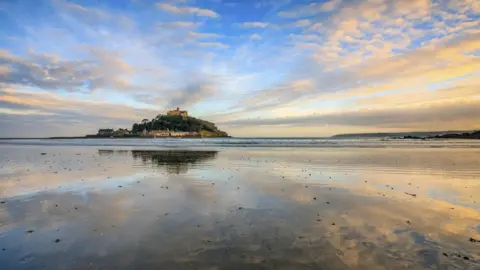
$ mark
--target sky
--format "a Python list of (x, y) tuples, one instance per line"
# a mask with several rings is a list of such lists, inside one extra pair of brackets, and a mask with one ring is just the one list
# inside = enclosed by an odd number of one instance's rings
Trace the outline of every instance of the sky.
[(100, 128), (131, 128), (132, 124), (178, 107), (189, 110), (189, 115), (216, 123), (218, 127), (233, 136), (328, 136), (341, 133), (480, 129), (480, 0), (406, 0), (400, 1), (378, 0), (342, 0), (320, 1), (298, 0), (57, 0), (2, 0), (0, 7), (0, 137), (76, 136), (95, 133)]

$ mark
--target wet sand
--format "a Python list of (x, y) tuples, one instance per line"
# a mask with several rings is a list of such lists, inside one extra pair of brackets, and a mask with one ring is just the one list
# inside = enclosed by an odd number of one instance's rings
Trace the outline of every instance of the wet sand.
[(219, 148), (190, 150), (146, 148), (55, 146), (0, 145), (0, 269), (287, 269), (480, 269), (480, 149), (456, 148), (321, 148)]

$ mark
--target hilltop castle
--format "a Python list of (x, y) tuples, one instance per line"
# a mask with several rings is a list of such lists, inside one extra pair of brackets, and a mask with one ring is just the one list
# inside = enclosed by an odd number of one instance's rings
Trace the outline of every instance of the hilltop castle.
[(187, 117), (188, 115), (188, 111), (186, 110), (181, 110), (177, 107), (176, 109), (167, 111), (167, 115), (170, 116), (175, 115), (179, 115), (183, 117)]

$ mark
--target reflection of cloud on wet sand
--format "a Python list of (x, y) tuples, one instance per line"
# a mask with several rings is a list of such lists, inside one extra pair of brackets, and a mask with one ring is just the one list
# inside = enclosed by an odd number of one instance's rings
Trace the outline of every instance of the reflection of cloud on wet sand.
[[(427, 260), (437, 263), (442, 259), (446, 259), (442, 252), (455, 256), (465, 254), (472, 260), (478, 261), (480, 257), (475, 252), (476, 245), (468, 242), (469, 237), (479, 238), (480, 234), (475, 230), (475, 226), (480, 223), (480, 213), (474, 209), (428, 198), (412, 198), (408, 196), (373, 196), (360, 190), (347, 189), (333, 184), (328, 187), (311, 185), (307, 186), (303, 183), (295, 183), (281, 186), (250, 181), (252, 185), (266, 193), (283, 201), (292, 202), (299, 209), (306, 207), (313, 208), (317, 215), (313, 214), (311, 219), (317, 218), (317, 225), (327, 230), (326, 234), (312, 232), (311, 237), (315, 238), (327, 236), (331, 244), (340, 252), (345, 255), (343, 262), (351, 266), (360, 266), (366, 259), (358, 260), (359, 253), (379, 253), (389, 257), (395, 257), (397, 262), (405, 261), (408, 265), (417, 260)], [(430, 257), (416, 258), (421, 252), (428, 252)], [(367, 252), (369, 246), (376, 247)], [(430, 253), (442, 255), (434, 256)], [(417, 238), (423, 239), (420, 243)]]
[[(422, 170), (422, 160), (430, 158), (413, 150), (402, 159), (395, 159), (395, 150), (383, 151), (367, 154), (372, 149), (361, 151), (340, 150), (316, 152), (312, 150), (297, 151), (248, 150), (222, 151), (213, 162), (197, 167), (191, 167), (183, 174), (159, 174), (156, 166), (137, 166), (129, 151), (111, 155), (97, 155), (94, 160), (103, 166), (84, 172), (89, 176), (97, 175), (106, 179), (93, 185), (84, 185), (70, 190), (42, 191), (5, 198), (6, 203), (0, 206), (0, 229), (7, 251), (0, 255), (8, 269), (22, 269), (55, 262), (70, 269), (87, 269), (91, 262), (96, 268), (135, 269), (159, 268), (164, 269), (207, 269), (214, 266), (221, 269), (319, 269), (394, 269), (406, 267), (413, 269), (442, 268), (473, 269), (479, 266), (478, 243), (468, 242), (469, 237), (480, 238), (480, 216), (473, 204), (459, 205), (455, 196), (463, 197), (476, 194), (476, 189), (459, 193), (448, 193), (432, 197), (428, 193), (448, 188), (448, 180), (457, 169), (466, 172), (465, 168), (475, 163), (473, 154), (462, 155), (462, 161), (442, 151), (437, 152), (437, 159), (451, 157), (441, 172), (441, 162), (430, 161)], [(452, 184), (460, 190), (461, 185), (477, 186), (467, 173), (452, 180)], [(75, 156), (59, 150), (57, 162), (69, 168), (67, 161)], [(21, 264), (17, 261), (18, 254), (29, 254), (33, 259)], [(64, 178), (64, 183), (69, 182), (70, 172), (64, 170), (56, 174)], [(41, 183), (41, 169), (36, 167), (37, 181)], [(416, 198), (403, 193), (416, 191)], [(120, 182), (121, 176), (129, 178), (128, 182)], [(415, 167), (411, 170), (409, 163), (414, 159)], [(62, 239), (59, 244), (52, 243), (55, 238)], [(29, 229), (35, 229), (32, 235), (24, 232)], [(374, 162), (379, 159), (379, 164), (375, 169)], [(107, 180), (110, 175), (115, 175), (114, 179)], [(102, 185), (110, 180), (114, 184)], [(372, 162), (366, 170), (365, 164)]]
[[(410, 198), (405, 192), (425, 197), (429, 197), (479, 209), (480, 185), (478, 178), (480, 171), (479, 150), (473, 149), (386, 149), (350, 149), (346, 150), (330, 149), (323, 149), (319, 151), (315, 149), (303, 149), (299, 151), (269, 150), (253, 152), (241, 152), (230, 158), (228, 162), (241, 164), (246, 163), (253, 167), (249, 170), (252, 176), (245, 179), (255, 179), (260, 176), (267, 177), (261, 182), (271, 181), (285, 185), (292, 183), (339, 186), (349, 189), (359, 189), (372, 194), (386, 194), (406, 198)], [(299, 194), (298, 200), (310, 200)]]
[[(385, 199), (381, 198), (365, 200), (357, 197), (350, 198), (352, 204), (356, 202), (356, 206), (346, 210), (345, 214), (340, 216), (339, 227), (332, 227), (331, 237), (335, 247), (351, 254), (359, 250), (362, 245), (374, 244), (376, 249), (371, 252), (381, 252), (404, 265), (421, 265), (429, 267), (444, 263), (444, 257), (443, 252), (450, 256), (462, 255), (468, 255), (470, 259), (478, 261), (480, 257), (476, 254), (474, 245), (469, 245), (468, 238), (477, 234), (471, 228), (480, 221), (479, 213), (472, 209), (461, 207), (455, 207), (455, 211), (450, 209), (451, 205), (431, 200), (414, 200), (407, 202), (389, 198)], [(328, 219), (337, 219), (339, 214), (334, 212), (327, 216)], [(353, 233), (358, 236), (345, 242), (345, 236)], [(347, 204), (342, 201), (335, 201), (332, 203)]]
[(13, 196), (49, 190), (62, 189), (75, 189), (87, 185), (96, 185), (111, 182), (116, 178), (125, 178), (132, 174), (132, 169), (130, 165), (127, 166), (123, 163), (117, 162), (95, 155), (94, 149), (68, 148), (55, 148), (47, 149), (35, 148), (1, 147), (9, 160), (1, 160), (5, 166), (5, 170), (0, 173), (0, 196)]
[[(116, 187), (115, 182), (122, 181), (132, 181), (142, 168), (165, 168), (166, 174), (186, 174), (188, 170), (202, 167), (216, 158), (217, 151), (188, 151), (172, 150), (168, 151), (156, 150), (102, 150), (74, 148), (49, 149), (48, 151), (33, 148), (3, 147), (9, 159), (2, 161), (7, 165), (4, 171), (0, 172), (0, 196), (11, 196), (60, 188), (67, 189), (75, 189), (87, 185), (97, 185), (102, 184)], [(159, 176), (155, 170), (143, 170), (142, 174)]]
[[(181, 177), (169, 181), (170, 190), (161, 189), (155, 184), (149, 185), (147, 189), (152, 190), (143, 197), (137, 192), (145, 189), (132, 188), (103, 194), (96, 192), (42, 195), (24, 202), (22, 207), (13, 207), (17, 202), (9, 202), (9, 216), (16, 211), (23, 211), (15, 222), (17, 226), (38, 219), (43, 222), (32, 223), (41, 232), (43, 226), (51, 229), (58, 227), (73, 234), (62, 239), (69, 245), (69, 251), (75, 250), (78, 270), (86, 262), (93, 262), (98, 266), (114, 266), (124, 270), (133, 267), (163, 266), (166, 270), (181, 266), (186, 268), (216, 265), (232, 269), (289, 266), (299, 269), (308, 269), (322, 265), (330, 269), (392, 269), (400, 264), (420, 269), (438, 265), (456, 265), (465, 267), (479, 262), (475, 244), (468, 242), (468, 236), (477, 237), (472, 229), (480, 220), (478, 213), (471, 209), (459, 207), (454, 212), (444, 205), (435, 205), (419, 200), (401, 201), (386, 197), (373, 197), (342, 189), (330, 190), (326, 187), (289, 186), (284, 192), (279, 191), (278, 186), (263, 186), (261, 194), (245, 197), (245, 201), (237, 201), (237, 206), (253, 201), (270, 200), (270, 207), (240, 208), (214, 194), (215, 187)], [(51, 201), (48, 210), (53, 208), (54, 202), (70, 208), (70, 212), (43, 212), (38, 209), (38, 201)], [(290, 194), (303, 194), (304, 199), (315, 193), (318, 199), (309, 202), (292, 200)], [(51, 250), (51, 255), (47, 252), (39, 260), (55, 257), (55, 250)], [(470, 257), (470, 261), (456, 258), (457, 254)], [(242, 192), (251, 193), (253, 188), (248, 188)], [(55, 227), (48, 223), (56, 220)], [(73, 206), (79, 207), (76, 213)]]

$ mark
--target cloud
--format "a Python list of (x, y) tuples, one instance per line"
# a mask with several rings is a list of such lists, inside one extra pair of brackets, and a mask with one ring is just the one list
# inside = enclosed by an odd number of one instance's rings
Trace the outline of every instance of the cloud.
[(292, 0), (258, 0), (254, 2), (254, 7), (258, 9), (263, 8), (268, 8), (273, 7), (273, 8), (277, 7), (291, 3)]
[(166, 3), (158, 3), (157, 2), (156, 7), (166, 12), (174, 14), (189, 15), (187, 14), (195, 15), (203, 17), (207, 17), (214, 18), (220, 17), (220, 15), (213, 11), (208, 9), (204, 9), (196, 7), (186, 6), (176, 6), (172, 4)]
[(313, 23), (310, 27), (309, 26), (307, 30), (309, 31), (316, 32), (321, 32), (323, 29), (323, 24), (319, 22), (315, 22), (317, 23)]
[(200, 25), (199, 24), (199, 23), (191, 21), (177, 21), (173, 22), (161, 22), (157, 23), (157, 26), (163, 28), (194, 28)]
[(480, 128), (477, 115), (480, 115), (480, 99), (474, 99), (461, 102), (448, 102), (432, 105), (414, 108), (396, 108), (377, 110), (364, 110), (340, 112), (328, 114), (297, 117), (284, 117), (265, 119), (248, 119), (236, 120), (220, 123), (222, 125), (235, 126), (278, 125), (311, 126), (338, 125), (345, 126), (363, 126), (381, 128), (388, 127), (392, 128), (428, 129), (452, 129)]
[(195, 44), (201, 47), (211, 47), (221, 49), (225, 49), (229, 48), (229, 46), (223, 43), (217, 42), (198, 42)]
[(0, 112), (2, 108), (3, 109), (6, 109), (10, 111), (14, 111), (29, 110), (33, 109), (34, 107), (28, 105), (17, 103), (12, 103), (7, 101), (4, 97), (0, 96)]
[[(400, 54), (393, 56), (381, 57), (367, 61), (348, 65), (342, 69), (328, 70), (315, 62), (311, 62), (303, 67), (296, 65), (297, 76), (303, 79), (294, 79), (255, 92), (239, 102), (236, 107), (241, 109), (237, 114), (237, 118), (242, 118), (242, 114), (247, 112), (257, 115), (272, 116), (272, 110), (283, 111), (279, 114), (285, 116), (285, 111), (291, 110), (295, 108), (310, 107), (309, 113), (327, 113), (321, 104), (325, 103), (343, 103), (342, 106), (348, 106), (352, 109), (371, 108), (381, 109), (394, 107), (403, 100), (410, 105), (408, 96), (417, 97), (416, 103), (425, 105), (428, 100), (433, 107), (431, 102), (446, 101), (454, 102), (453, 96), (466, 97), (466, 92), (450, 91), (450, 96), (444, 96), (439, 90), (428, 95), (424, 94), (420, 90), (433, 83), (444, 84), (449, 80), (475, 73), (480, 68), (480, 64), (473, 53), (477, 50), (479, 44), (477, 35), (463, 37), (434, 48), (421, 48), (405, 54)], [(395, 90), (399, 93), (388, 102), (383, 98), (369, 100), (369, 96), (378, 95), (386, 96)], [(326, 60), (324, 55), (319, 55), (318, 61), (322, 63)], [(472, 122), (466, 123), (467, 127), (476, 124)], [(381, 119), (381, 111), (376, 111)], [(408, 106), (402, 110), (409, 111)], [(296, 113), (303, 110), (297, 108)], [(460, 80), (455, 84), (460, 85)], [(412, 89), (409, 93), (406, 89)], [(307, 112), (301, 112), (302, 116)]]
[[(117, 119), (137, 119), (143, 117), (147, 113), (152, 113), (153, 111), (149, 109), (139, 109), (126, 105), (120, 106), (115, 103), (111, 103), (103, 101), (87, 100), (77, 100), (54, 93), (42, 92), (35, 92), (23, 90), (21, 91), (10, 91), (5, 92), (0, 98), (0, 100), (3, 104), (2, 108), (16, 108), (24, 107), (26, 109), (34, 109), (41, 112), (58, 115), (72, 113), (88, 115), (92, 117), (101, 116)], [(84, 110), (84, 108), (88, 108), (88, 110)], [(10, 105), (7, 107), (6, 104)]]
[[(322, 40), (321, 36), (313, 34), (290, 34), (289, 37), (291, 38), (296, 42), (296, 46), (300, 45), (301, 46), (303, 42), (309, 42), (314, 41), (319, 42)], [(321, 48), (321, 46), (316, 43), (309, 43), (311, 44), (313, 48)]]
[(246, 97), (239, 101), (238, 107), (241, 107), (243, 111), (265, 110), (279, 106), (285, 106), (289, 103), (296, 100), (301, 98), (315, 89), (315, 82), (311, 79), (298, 79), (293, 81), (281, 84), (258, 92), (254, 95), (250, 95)]
[(313, 21), (308, 19), (301, 19), (294, 21), (281, 24), (282, 26), (292, 28), (303, 28), (308, 31), (312, 31), (315, 29), (320, 27), (321, 25), (321, 23), (319, 22), (313, 23)]
[[(8, 29), (5, 49), (0, 52), (0, 84), (5, 88), (52, 93), (81, 100), (93, 99), (122, 101), (132, 107), (147, 108), (172, 106), (176, 104), (191, 104), (189, 110), (196, 114), (211, 115), (223, 122), (251, 117), (281, 117), (331, 114), (346, 109), (360, 111), (368, 107), (380, 111), (388, 107), (433, 105), (442, 102), (463, 102), (462, 97), (476, 97), (470, 91), (426, 91), (432, 86), (435, 90), (451, 88), (479, 70), (478, 53), (479, 23), (475, 16), (478, 9), (477, 1), (403, 1), (381, 0), (357, 1), (325, 1), (308, 4), (292, 2), (287, 11), (284, 2), (266, 0), (258, 3), (242, 3), (242, 8), (261, 8), (261, 17), (253, 18), (240, 16), (220, 3), (194, 6), (194, 2), (164, 1), (155, 5), (155, 10), (166, 16), (151, 17), (152, 5), (141, 1), (134, 4), (136, 8), (127, 12), (110, 5), (82, 5), (60, 0), (52, 1), (51, 14), (29, 13), (27, 6), (11, 2), (3, 4), (3, 10), (10, 10), (8, 18), (15, 27), (23, 29), (22, 35)], [(40, 105), (27, 108), (30, 97), (22, 96), (26, 101), (13, 104), (2, 103), (2, 112), (14, 114), (57, 114)], [(222, 21), (208, 19), (219, 16), (221, 10)], [(356, 126), (362, 130), (367, 126)]]
[(113, 87), (119, 89), (125, 89), (129, 88), (129, 84), (126, 78), (133, 72), (133, 68), (116, 54), (98, 48), (91, 48), (87, 51), (90, 55), (90, 59), (86, 60), (61, 60), (58, 56), (38, 53), (31, 51), (28, 56), (24, 58), (15, 56), (6, 51), (0, 51), (0, 63), (8, 68), (7, 72), (0, 73), (0, 83), (33, 86), (47, 90), (88, 91), (92, 91), (108, 87)]
[(430, 0), (413, 0), (411, 1), (394, 1), (394, 7), (395, 11), (394, 12), (399, 15), (404, 15), (409, 19), (419, 18), (420, 17), (429, 15), (431, 6), (432, 6), (432, 1)]
[[(5, 77), (11, 72), (12, 72), (11, 68), (9, 66), (3, 65), (1, 66), (0, 67), (0, 79), (1, 77)], [(1, 52), (0, 52), (1, 55), (3, 53)]]
[(304, 20), (299, 20), (295, 22), (295, 26), (298, 27), (305, 27), (311, 25), (311, 21), (310, 20), (302, 19)]
[[(123, 23), (113, 18), (125, 15), (116, 10), (109, 10), (107, 5), (103, 11), (106, 15), (96, 24), (91, 24), (82, 18), (80, 11), (72, 11), (67, 6), (56, 5), (52, 17), (56, 22), (56, 28), (26, 21), (19, 25), (28, 29), (25, 37), (17, 38), (14, 50), (0, 50), (0, 84), (2, 89), (0, 112), (11, 116), (16, 119), (32, 116), (42, 123), (48, 121), (63, 123), (64, 118), (76, 127), (69, 130), (48, 124), (49, 128), (43, 129), (44, 135), (75, 135), (95, 132), (96, 128), (105, 127), (129, 127), (133, 121), (158, 114), (172, 104), (194, 104), (210, 97), (207, 93), (213, 92), (214, 81), (199, 84), (185, 79), (193, 70), (198, 74), (207, 74), (211, 78), (215, 78), (215, 71), (225, 72), (209, 61), (215, 55), (214, 51), (218, 49), (227, 49), (229, 45), (218, 42), (196, 42), (197, 39), (205, 40), (220, 37), (220, 34), (199, 32), (192, 29), (205, 22), (184, 21), (164, 22), (153, 21), (149, 24), (143, 19), (138, 19), (141, 14), (129, 14), (137, 20), (132, 29), (125, 29)], [(17, 90), (15, 94), (5, 94), (7, 88)], [(75, 119), (82, 121), (88, 119), (89, 123), (80, 124)], [(50, 120), (40, 115), (51, 115)], [(174, 46), (175, 43), (185, 45), (182, 47)], [(7, 131), (3, 130), (0, 136), (4, 136)]]
[(83, 24), (93, 27), (97, 27), (101, 25), (112, 24), (117, 24), (122, 26), (125, 30), (132, 29), (136, 22), (125, 14), (111, 14), (108, 10), (100, 8), (92, 7), (87, 7), (64, 0), (51, 0), (51, 7), (61, 15), (65, 19), (70, 20), (74, 19), (77, 20)]
[[(417, 0), (413, 1), (398, 1), (354, 2), (350, 5), (346, 5), (333, 14), (328, 23), (318, 30), (326, 35), (327, 42), (322, 45), (324, 54), (340, 48), (344, 55), (357, 62), (365, 62), (366, 58), (372, 58), (394, 54), (394, 50), (405, 51), (412, 49), (414, 43), (422, 43), (424, 47), (439, 39), (445, 38), (454, 30), (456, 36), (465, 34), (461, 32), (471, 30), (474, 26), (469, 24), (471, 18), (464, 13), (449, 9), (442, 3), (431, 4), (431, 1)], [(342, 43), (350, 43), (347, 50)], [(448, 22), (448, 26), (444, 24)]]
[[(135, 99), (140, 102), (158, 107), (159, 106), (165, 109), (177, 107), (191, 108), (200, 103), (211, 101), (219, 96), (219, 86), (222, 85), (226, 78), (220, 74), (215, 72), (209, 72), (198, 70), (194, 70), (183, 74), (182, 81), (177, 86), (164, 89), (162, 92), (147, 92), (135, 95)], [(195, 58), (199, 56), (191, 56)]]
[[(121, 128), (130, 127), (133, 122), (145, 118), (158, 114), (158, 110), (137, 108), (123, 104), (113, 103), (91, 100), (79, 100), (53, 93), (46, 93), (6, 90), (0, 97), (0, 122), (6, 129), (2, 130), (1, 136), (18, 136), (23, 137), (54, 136), (73, 136), (84, 135), (88, 133), (95, 133), (98, 128), (104, 127)], [(35, 129), (36, 133), (32, 134), (28, 129)]]
[(188, 34), (187, 34), (189, 38), (198, 39), (203, 39), (214, 38), (221, 37), (221, 35), (213, 33), (203, 33), (190, 31)]
[(475, 67), (479, 68), (479, 64), (477, 57), (472, 54), (480, 47), (479, 35), (473, 35), (471, 36), (466, 36), (461, 39), (450, 42), (434, 48), (421, 48), (402, 55), (397, 55), (385, 58), (374, 59), (358, 67), (358, 71), (361, 77), (371, 80), (389, 79), (397, 77), (407, 77), (416, 76), (425, 77), (431, 73), (449, 69), (455, 67), (459, 70), (465, 69), (464, 75), (475, 71)]
[(238, 25), (244, 28), (265, 28), (269, 26), (270, 24), (271, 23), (261, 22), (244, 22)]
[(448, 2), (448, 7), (452, 9), (458, 10), (461, 12), (466, 12), (471, 11), (474, 13), (479, 14), (480, 12), (480, 4), (475, 0), (466, 0), (462, 1), (450, 0)]
[(197, 104), (214, 97), (218, 92), (216, 84), (213, 80), (209, 81), (206, 79), (201, 79), (199, 76), (191, 75), (195, 78), (188, 78), (183, 87), (170, 89), (161, 94), (159, 93), (139, 94), (135, 96), (136, 100), (143, 103), (157, 106), (161, 105), (161, 107), (166, 109), (175, 107), (190, 108)]
[[(133, 120), (105, 117), (107, 116), (90, 116), (71, 111), (56, 115), (48, 114), (30, 114), (26, 115), (9, 113), (7, 114), (0, 112), (0, 123), (6, 129), (2, 130), (1, 137), (36, 137), (59, 136), (82, 136), (88, 134), (95, 134), (98, 129), (103, 127), (114, 128), (127, 128), (131, 126)], [(31, 130), (35, 130), (34, 134)]]
[(471, 81), (468, 80), (464, 80), (456, 82), (454, 87), (436, 90), (431, 90), (425, 87), (422, 90), (422, 87), (415, 88), (398, 92), (384, 93), (381, 95), (366, 95), (357, 101), (359, 106), (366, 105), (364, 106), (372, 109), (394, 107), (407, 109), (413, 107), (425, 106), (430, 104), (433, 105), (437, 105), (446, 102), (462, 102), (469, 99), (474, 100), (480, 97), (478, 90), (480, 86), (480, 79), (471, 79)]
[(216, 92), (216, 88), (213, 84), (202, 81), (197, 81), (186, 84), (188, 85), (180, 91), (175, 91), (172, 98), (169, 103), (169, 107), (187, 107), (197, 103), (202, 100), (209, 97), (213, 97)]
[(103, 10), (96, 8), (82, 6), (65, 0), (52, 0), (53, 6), (64, 10), (74, 15), (82, 17), (87, 21), (91, 21), (93, 23), (97, 23), (103, 20), (111, 18), (110, 14)]
[(286, 18), (298, 18), (312, 16), (317, 14), (322, 13), (330, 12), (334, 10), (341, 4), (342, 0), (332, 0), (327, 2), (319, 3), (312, 3), (305, 5), (298, 5), (293, 8), (286, 11), (282, 11), (278, 12), (278, 16)]

